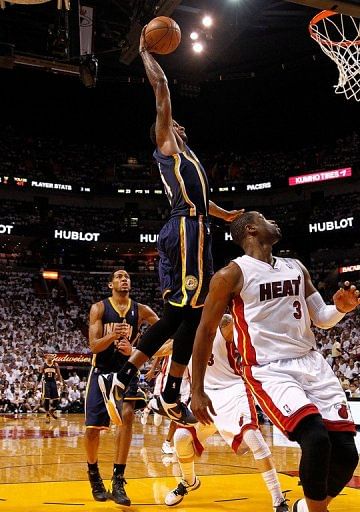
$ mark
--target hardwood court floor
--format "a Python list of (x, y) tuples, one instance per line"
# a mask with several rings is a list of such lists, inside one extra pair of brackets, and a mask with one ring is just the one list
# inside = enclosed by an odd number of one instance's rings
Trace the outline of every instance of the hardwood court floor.
[[(132, 507), (122, 507), (111, 501), (103, 503), (95, 502), (92, 498), (86, 474), (86, 459), (83, 448), (83, 417), (79, 415), (66, 416), (47, 425), (42, 415), (19, 419), (0, 417), (0, 512), (104, 512), (114, 510), (128, 510), (136, 512), (164, 511), (170, 509), (163, 504), (164, 497), (168, 491), (175, 487), (179, 469), (174, 457), (162, 455), (161, 446), (167, 431), (167, 420), (159, 427), (153, 426), (151, 416), (145, 428), (136, 420), (132, 445), (126, 473), (128, 494), (132, 501)], [(236, 457), (217, 435), (210, 438), (207, 449), (195, 467), (202, 483), (201, 487), (187, 496), (175, 509), (179, 512), (255, 512), (272, 512), (271, 501), (251, 456)], [(291, 503), (301, 495), (297, 474), (299, 450), (268, 426), (262, 429), (266, 439), (273, 452), (283, 490), (291, 490), (288, 494)], [(360, 465), (355, 476), (350, 484), (330, 507), (331, 512), (360, 512)], [(112, 470), (115, 428), (101, 435), (99, 463), (102, 475), (107, 486)]]

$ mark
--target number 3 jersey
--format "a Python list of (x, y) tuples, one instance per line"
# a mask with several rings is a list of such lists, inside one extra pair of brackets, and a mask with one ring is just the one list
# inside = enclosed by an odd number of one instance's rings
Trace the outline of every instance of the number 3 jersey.
[(233, 298), (231, 306), (234, 325), (234, 339), (242, 358), (242, 365), (263, 365), (277, 360), (301, 357), (315, 347), (315, 339), (311, 329), (311, 323), (305, 298), (305, 282), (303, 272), (297, 260), (286, 258), (276, 258), (274, 266), (246, 255), (233, 260), (241, 269), (244, 279), (243, 287), (239, 295)]

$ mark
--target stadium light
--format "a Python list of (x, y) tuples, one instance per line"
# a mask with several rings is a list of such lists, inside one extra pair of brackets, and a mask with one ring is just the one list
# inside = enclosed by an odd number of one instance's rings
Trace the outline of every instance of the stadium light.
[(200, 53), (204, 50), (204, 46), (201, 42), (197, 42), (193, 44), (193, 51), (196, 53)]
[(213, 18), (211, 16), (207, 15), (205, 16), (204, 16), (202, 20), (202, 24), (207, 28), (211, 27), (213, 24)]

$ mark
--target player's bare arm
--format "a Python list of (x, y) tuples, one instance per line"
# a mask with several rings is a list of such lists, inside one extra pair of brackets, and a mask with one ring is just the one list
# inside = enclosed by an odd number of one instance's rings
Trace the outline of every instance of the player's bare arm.
[(139, 52), (143, 61), (146, 73), (150, 83), (153, 88), (156, 100), (156, 109), (157, 113), (156, 122), (156, 138), (157, 144), (161, 152), (165, 155), (171, 155), (182, 150), (178, 144), (173, 129), (173, 125), (171, 101), (167, 78), (162, 68), (146, 48), (145, 39), (144, 35), (146, 26), (142, 30), (140, 41)]
[(209, 214), (215, 217), (220, 218), (226, 221), (227, 222), (231, 222), (243, 214), (245, 210), (244, 209), (227, 211), (217, 205), (212, 201), (210, 199), (209, 204)]
[(60, 371), (59, 365), (56, 363), (55, 362), (55, 367), (57, 376), (59, 381), (60, 381), (61, 385), (64, 386), (64, 381)]
[(152, 325), (158, 321), (159, 319), (158, 315), (148, 306), (143, 304), (138, 303), (139, 311), (139, 326), (145, 323)]
[(113, 332), (103, 336), (103, 324), (102, 319), (104, 311), (104, 306), (102, 302), (99, 302), (92, 305), (90, 310), (89, 331), (89, 345), (92, 352), (96, 354), (105, 350), (116, 340), (127, 335), (128, 329), (127, 324), (116, 324)]
[(170, 339), (166, 341), (162, 346), (153, 356), (159, 358), (172, 354), (173, 348), (173, 339)]
[(240, 293), (243, 282), (243, 277), (240, 267), (234, 263), (231, 263), (226, 267), (217, 272), (213, 277), (210, 283), (210, 288), (205, 302), (200, 324), (197, 330), (194, 345), (192, 357), (192, 398), (191, 407), (194, 414), (199, 421), (204, 424), (210, 424), (212, 421), (209, 411), (214, 415), (216, 414), (214, 410), (210, 399), (204, 391), (204, 378), (207, 364), (211, 355), (213, 343), (217, 328), (228, 305), (235, 293)]

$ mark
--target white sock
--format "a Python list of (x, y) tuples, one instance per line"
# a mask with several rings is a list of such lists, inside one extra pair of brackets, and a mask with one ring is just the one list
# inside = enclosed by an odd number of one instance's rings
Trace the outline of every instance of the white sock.
[(181, 462), (180, 465), (182, 474), (182, 478), (187, 481), (188, 484), (190, 485), (194, 484), (195, 480), (195, 468), (194, 461), (192, 461), (187, 463)]
[(276, 506), (280, 504), (284, 499), (281, 489), (277, 474), (275, 469), (273, 469), (268, 471), (261, 474), (268, 489), (272, 497), (273, 505)]

